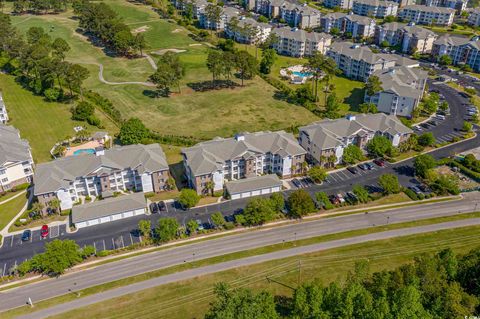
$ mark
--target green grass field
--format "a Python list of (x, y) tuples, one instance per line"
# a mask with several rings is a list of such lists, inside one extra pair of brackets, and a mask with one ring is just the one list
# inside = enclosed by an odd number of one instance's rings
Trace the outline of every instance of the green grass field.
[(344, 279), (348, 271), (352, 270), (355, 262), (362, 259), (369, 260), (371, 271), (395, 268), (400, 264), (412, 261), (413, 256), (427, 252), (434, 252), (450, 246), (457, 253), (465, 252), (480, 245), (480, 240), (476, 234), (480, 228), (477, 226), (453, 230), (450, 230), (354, 245), (336, 249), (269, 262), (222, 272), (176, 283), (145, 290), (141, 292), (121, 297), (84, 308), (74, 310), (51, 318), (140, 318), (167, 318), (171, 319), (190, 318), (201, 318), (207, 309), (209, 303), (213, 297), (212, 289), (214, 284), (219, 281), (226, 281), (233, 287), (248, 287), (256, 289), (266, 289), (277, 295), (291, 295), (292, 291), (299, 283), (317, 278), (324, 283), (339, 279)]
[(94, 46), (84, 37), (75, 31), (78, 23), (71, 18), (71, 11), (57, 15), (27, 16), (15, 16), (11, 18), (18, 28), (25, 32), (30, 26), (42, 26), (53, 37), (59, 36), (65, 38), (72, 48), (66, 59), (85, 65), (92, 72), (85, 84), (87, 88), (91, 89), (110, 99), (121, 112), (124, 118), (135, 116), (143, 120), (148, 127), (162, 134), (192, 136), (207, 139), (217, 136), (228, 136), (240, 131), (251, 131), (284, 129), (296, 124), (305, 124), (318, 119), (313, 114), (305, 109), (274, 98), (275, 89), (259, 78), (246, 82), (246, 86), (233, 89), (216, 90), (207, 92), (195, 92), (188, 84), (211, 80), (211, 76), (205, 65), (207, 46), (193, 41), (188, 35), (187, 30), (165, 20), (160, 19), (154, 11), (145, 6), (133, 4), (123, 0), (110, 0), (105, 1), (114, 8), (133, 29), (146, 27), (145, 36), (149, 45), (148, 53), (155, 54), (158, 50), (173, 48), (184, 50), (180, 57), (186, 68), (186, 75), (181, 84), (181, 94), (174, 93), (168, 98), (152, 98), (152, 88), (138, 84), (120, 85), (106, 85), (98, 79), (99, 63), (104, 65), (104, 79), (111, 82), (144, 82), (154, 70), (145, 58), (131, 59), (106, 56), (102, 49)]
[(23, 194), (25, 195), (21, 195), (3, 204), (0, 204), (0, 230), (2, 230), (20, 211), (23, 207), (27, 201), (27, 193)]

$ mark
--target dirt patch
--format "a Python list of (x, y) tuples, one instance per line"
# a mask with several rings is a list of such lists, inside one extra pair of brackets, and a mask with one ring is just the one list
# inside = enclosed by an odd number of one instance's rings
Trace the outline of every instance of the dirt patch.
[(203, 45), (199, 43), (195, 43), (193, 44), (189, 44), (189, 46), (199, 46)]
[(470, 189), (475, 188), (480, 186), (480, 184), (468, 177), (464, 175), (458, 171), (453, 170), (451, 167), (447, 166), (441, 166), (436, 168), (436, 172), (440, 175), (449, 176), (458, 180), (459, 188), (462, 189)]
[(173, 33), (178, 33), (184, 31), (182, 29), (178, 28), (175, 29), (170, 32)]
[(158, 55), (162, 55), (168, 52), (179, 53), (186, 52), (186, 50), (180, 49), (170, 48), (172, 49), (164, 49), (153, 52), (151, 52)]
[(139, 27), (133, 30), (132, 31), (133, 34), (136, 34), (145, 32), (149, 30), (150, 28), (149, 26), (145, 25), (140, 27)]

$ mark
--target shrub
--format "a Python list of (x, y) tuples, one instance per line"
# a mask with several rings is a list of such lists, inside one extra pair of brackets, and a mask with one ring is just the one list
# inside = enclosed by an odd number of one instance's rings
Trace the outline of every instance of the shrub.
[(54, 88), (49, 88), (44, 91), (44, 95), (47, 101), (52, 101), (50, 102), (56, 101), (60, 98), (61, 94), (61, 93), (58, 89)]
[(91, 256), (95, 255), (95, 247), (91, 245), (87, 245), (82, 249), (81, 250), (80, 254), (83, 259), (85, 259)]
[(411, 199), (415, 201), (419, 199), (416, 193), (410, 189), (406, 188), (405, 190), (404, 188), (404, 193)]
[(226, 230), (230, 230), (235, 228), (235, 224), (232, 222), (226, 222), (224, 226), (224, 227)]
[(99, 257), (105, 257), (111, 254), (112, 253), (108, 250), (103, 250), (96, 252), (96, 256)]

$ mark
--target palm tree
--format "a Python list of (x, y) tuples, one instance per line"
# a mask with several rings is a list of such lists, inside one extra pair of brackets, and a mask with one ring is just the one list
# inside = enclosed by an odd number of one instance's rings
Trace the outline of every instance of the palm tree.
[(57, 199), (55, 198), (51, 200), (48, 204), (48, 205), (51, 209), (55, 211), (55, 213), (60, 213), (60, 201)]
[(43, 213), (44, 205), (42, 203), (38, 202), (34, 202), (32, 205), (32, 211), (39, 213)]
[[(324, 80), (327, 88), (330, 85), (329, 81), (331, 80), (330, 76), (336, 74), (338, 71), (336, 64), (334, 60), (330, 58), (325, 56), (321, 52), (317, 52), (312, 56), (308, 59), (307, 67), (312, 71), (313, 75), (312, 79), (314, 82), (314, 90), (315, 100), (318, 101), (318, 82), (322, 75), (324, 75)], [(326, 106), (327, 95), (325, 93), (325, 104)]]
[(214, 190), (214, 182), (212, 181), (208, 181), (207, 183), (206, 181), (205, 189), (206, 191), (211, 193), (211, 196), (215, 195), (213, 194)]
[(336, 155), (332, 154), (333, 155), (328, 156), (327, 160), (329, 164), (330, 167), (334, 167), (334, 165), (337, 159)]
[(325, 155), (321, 155), (320, 158), (320, 164), (324, 166), (325, 166), (325, 165), (327, 161), (327, 157)]
[(308, 163), (305, 161), (303, 161), (301, 166), (302, 168), (302, 174), (305, 174), (307, 170), (308, 167)]

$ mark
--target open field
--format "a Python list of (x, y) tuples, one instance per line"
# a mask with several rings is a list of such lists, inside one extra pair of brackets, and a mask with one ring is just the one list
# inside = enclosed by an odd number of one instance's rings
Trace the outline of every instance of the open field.
[(25, 195), (21, 195), (3, 204), (0, 204), (0, 230), (2, 230), (20, 211), (23, 207), (27, 201), (27, 193), (23, 194)]
[[(36, 96), (31, 92), (22, 88), (19, 84), (16, 83), (14, 77), (6, 75), (0, 74), (0, 86), (10, 119), (9, 123), (19, 129), (22, 137), (29, 141), (32, 149), (33, 158), (36, 163), (48, 161), (51, 157), (49, 151), (56, 142), (61, 140), (68, 136), (75, 136), (73, 128), (79, 125), (85, 126), (89, 131), (93, 132), (98, 129), (89, 125), (85, 122), (72, 121), (70, 111), (71, 105), (68, 104), (45, 102), (41, 96)], [(97, 115), (105, 126), (107, 131), (114, 133), (116, 129), (110, 121), (103, 114), (97, 113)]]
[(475, 234), (480, 228), (477, 226), (460, 229), (443, 231), (355, 245), (331, 250), (244, 267), (177, 283), (158, 287), (98, 304), (94, 307), (78, 309), (52, 318), (62, 318), (66, 316), (73, 319), (86, 317), (93, 318), (168, 318), (172, 319), (181, 318), (199, 318), (203, 316), (213, 296), (212, 289), (215, 282), (222, 281), (228, 282), (232, 287), (248, 287), (258, 289), (266, 289), (277, 295), (291, 295), (292, 291), (299, 283), (317, 278), (326, 283), (337, 279), (344, 280), (348, 271), (353, 269), (354, 262), (363, 259), (369, 260), (371, 270), (376, 271), (384, 269), (391, 269), (403, 263), (410, 262), (413, 256), (426, 252), (434, 252), (450, 246), (457, 253), (465, 252), (480, 245), (480, 241)]
[[(140, 118), (150, 128), (162, 134), (190, 136), (207, 139), (217, 136), (228, 136), (240, 131), (250, 131), (284, 129), (294, 125), (306, 124), (317, 119), (314, 115), (305, 109), (274, 98), (275, 89), (259, 78), (246, 82), (246, 86), (242, 87), (204, 92), (196, 92), (191, 88), (191, 84), (211, 80), (211, 75), (205, 66), (207, 46), (193, 41), (188, 35), (188, 30), (160, 18), (146, 6), (132, 4), (122, 0), (106, 0), (125, 20), (133, 29), (142, 28), (149, 45), (148, 52), (152, 54), (160, 49), (176, 48), (187, 51), (179, 54), (181, 61), (185, 64), (186, 75), (181, 84), (181, 94), (174, 92), (169, 98), (153, 97), (152, 87), (137, 84), (121, 85), (109, 85), (100, 81), (98, 75), (100, 63), (104, 68), (103, 76), (107, 82), (145, 82), (154, 69), (145, 58), (131, 59), (107, 56), (101, 48), (95, 47), (84, 37), (75, 31), (78, 23), (71, 18), (71, 11), (57, 15), (27, 16), (11, 17), (18, 28), (25, 32), (30, 26), (42, 26), (53, 37), (62, 36), (73, 48), (67, 55), (68, 60), (83, 64), (90, 70), (91, 74), (84, 85), (110, 99), (121, 112), (124, 118), (135, 116)], [(194, 47), (190, 44), (201, 44)]]

